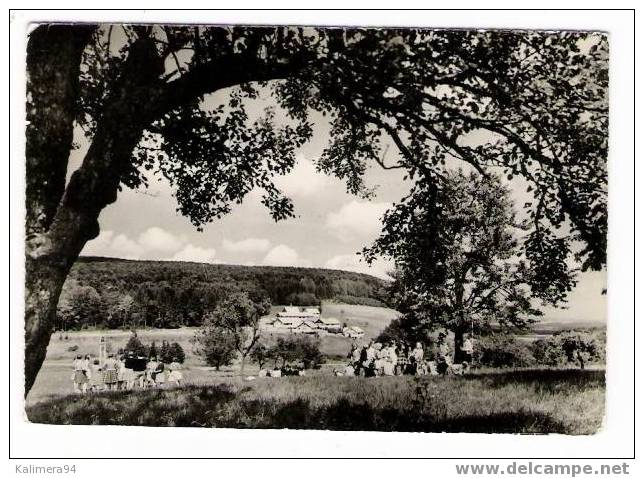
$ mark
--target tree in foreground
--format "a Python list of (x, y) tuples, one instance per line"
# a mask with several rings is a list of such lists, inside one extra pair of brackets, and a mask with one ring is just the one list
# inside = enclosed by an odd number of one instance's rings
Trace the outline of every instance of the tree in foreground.
[[(605, 34), (585, 32), (490, 31), (287, 27), (234, 27), (76, 24), (39, 26), (30, 33), (27, 47), (25, 393), (29, 391), (45, 356), (63, 283), (86, 242), (99, 235), (98, 214), (125, 188), (142, 188), (153, 175), (165, 178), (173, 188), (179, 211), (199, 227), (226, 214), (255, 187), (263, 191), (263, 201), (277, 221), (293, 215), (293, 205), (273, 183), (273, 177), (292, 170), (297, 149), (314, 134), (308, 118), (311, 111), (323, 114), (331, 123), (329, 144), (317, 162), (318, 170), (345, 179), (348, 191), (368, 198), (372, 192), (361, 179), (371, 163), (387, 169), (403, 169), (410, 180), (439, 183), (453, 162), (467, 163), (482, 173), (494, 167), (511, 177), (522, 177), (535, 199), (526, 205), (536, 231), (567, 224), (570, 238), (580, 243), (577, 259), (587, 268), (598, 269), (605, 265), (608, 44)], [(80, 167), (66, 180), (75, 131), (82, 131), (89, 146)], [(250, 103), (267, 104), (273, 106), (257, 117), (247, 113)], [(545, 248), (563, 247), (546, 235), (533, 236)], [(397, 151), (390, 159), (383, 152), (392, 143)]]
[(461, 362), (463, 358), (461, 347), (466, 333), (472, 330), (490, 329), (493, 325), (507, 330), (525, 328), (541, 313), (539, 305), (560, 305), (574, 285), (574, 274), (566, 265), (566, 239), (552, 238), (551, 241), (563, 241), (562, 248), (543, 249), (541, 243), (525, 233), (526, 226), (517, 221), (508, 190), (497, 177), (474, 172), (466, 174), (459, 170), (447, 174), (440, 186), (430, 182), (419, 182), (405, 199), (385, 214), (383, 232), (370, 248), (363, 251), (369, 261), (380, 255), (392, 258), (396, 266), (395, 282), (390, 286), (394, 308), (403, 314), (402, 325), (413, 331), (443, 328), (454, 333), (454, 362)]

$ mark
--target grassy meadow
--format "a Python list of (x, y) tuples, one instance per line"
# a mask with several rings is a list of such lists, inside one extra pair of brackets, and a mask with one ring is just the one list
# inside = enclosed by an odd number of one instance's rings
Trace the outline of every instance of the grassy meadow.
[(262, 378), (247, 382), (238, 377), (219, 376), (211, 385), (190, 384), (180, 388), (122, 392), (107, 392), (86, 396), (69, 396), (54, 398), (27, 406), (27, 416), (31, 422), (53, 424), (74, 424), (248, 428), (277, 428), (390, 431), (441, 432), (592, 434), (598, 430), (603, 419), (605, 383), (603, 370), (525, 370), (480, 372), (469, 376), (427, 377), (380, 377), (376, 378), (338, 377), (321, 373), (306, 377)]
[[(26, 410), (29, 420), (35, 423), (254, 428), (281, 428), (388, 431), (589, 434), (598, 430), (603, 419), (605, 390), (603, 369), (586, 370), (566, 369), (479, 369), (466, 376), (430, 376), (417, 378), (405, 376), (369, 378), (334, 376), (333, 369), (343, 367), (352, 341), (342, 336), (324, 335), (320, 337), (321, 350), (327, 357), (327, 362), (318, 370), (307, 371), (306, 377), (260, 378), (245, 380), (239, 376), (238, 364), (215, 371), (195, 355), (190, 340), (195, 332), (194, 328), (139, 330), (138, 335), (144, 343), (178, 342), (187, 354), (183, 370), (184, 384), (181, 388), (104, 392), (83, 396), (72, 395), (71, 364), (76, 353), (97, 355), (99, 336), (110, 335), (114, 350), (124, 346), (130, 335), (129, 331), (83, 331), (53, 335), (46, 359), (26, 402)], [(366, 330), (365, 340), (375, 337), (397, 314), (392, 309), (324, 302), (321, 316), (331, 317)], [(263, 331), (263, 340), (269, 344), (285, 331)], [(257, 375), (258, 365), (248, 364), (245, 371), (247, 376)]]

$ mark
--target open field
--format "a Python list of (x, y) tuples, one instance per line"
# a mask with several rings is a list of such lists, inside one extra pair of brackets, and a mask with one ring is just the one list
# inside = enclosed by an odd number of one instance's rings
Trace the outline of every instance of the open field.
[(461, 377), (381, 377), (377, 378), (337, 377), (320, 373), (305, 377), (265, 378), (247, 382), (237, 377), (211, 376), (212, 385), (189, 385), (183, 388), (126, 392), (108, 392), (87, 396), (65, 396), (42, 401), (26, 407), (27, 414), (31, 422), (57, 424), (117, 424), (121, 425), (255, 428), (281, 428), (390, 431), (592, 434), (601, 426), (604, 410), (605, 383), (603, 370), (515, 370), (500, 372), (487, 372)]

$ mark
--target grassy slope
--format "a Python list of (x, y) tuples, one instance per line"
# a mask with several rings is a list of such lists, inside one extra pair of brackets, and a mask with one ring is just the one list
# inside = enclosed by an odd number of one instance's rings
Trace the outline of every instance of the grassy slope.
[(218, 384), (206, 386), (193, 385), (181, 389), (106, 393), (84, 397), (70, 396), (46, 401), (27, 407), (27, 415), (32, 422), (59, 424), (118, 424), (122, 425), (265, 428), (448, 432), (547, 433), (588, 434), (598, 430), (604, 413), (604, 372), (587, 370), (532, 370), (482, 374), (463, 377), (424, 377), (420, 380), (409, 377), (383, 377), (375, 379), (336, 377), (321, 374), (307, 377), (269, 378), (244, 383), (238, 378), (221, 377)]

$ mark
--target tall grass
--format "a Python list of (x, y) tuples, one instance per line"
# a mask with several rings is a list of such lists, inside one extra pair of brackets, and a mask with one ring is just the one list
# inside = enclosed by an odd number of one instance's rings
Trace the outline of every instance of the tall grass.
[(456, 377), (388, 377), (372, 378), (320, 376), (261, 379), (251, 382), (235, 380), (217, 385), (184, 387), (176, 389), (105, 393), (89, 396), (70, 396), (54, 399), (27, 407), (27, 414), (30, 420), (37, 423), (246, 428), (279, 428), (388, 431), (591, 434), (600, 427), (604, 409), (604, 371), (554, 370), (530, 370)]

